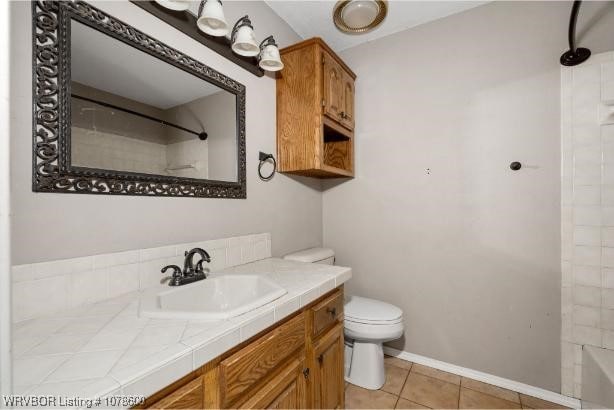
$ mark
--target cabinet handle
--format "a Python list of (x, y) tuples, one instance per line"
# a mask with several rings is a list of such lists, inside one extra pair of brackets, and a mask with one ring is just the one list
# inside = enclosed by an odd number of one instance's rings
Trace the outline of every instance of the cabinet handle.
[(309, 378), (310, 371), (309, 368), (305, 368), (302, 373), (303, 373), (303, 374), (306, 380), (307, 379)]
[(320, 364), (323, 363), (324, 358), (322, 353), (321, 355), (319, 355), (317, 359)]
[(341, 111), (339, 114), (342, 119), (344, 119), (346, 114), (344, 113), (346, 112)]
[(332, 315), (330, 316), (336, 316), (336, 307), (332, 307), (334, 308), (327, 308), (326, 312)]

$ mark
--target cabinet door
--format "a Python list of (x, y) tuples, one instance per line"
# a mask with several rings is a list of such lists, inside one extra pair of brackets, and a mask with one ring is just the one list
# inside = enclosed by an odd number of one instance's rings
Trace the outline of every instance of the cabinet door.
[(341, 111), (343, 111), (343, 85), (342, 81), (343, 71), (336, 61), (326, 53), (322, 53), (323, 63), (323, 93), (324, 103), (323, 105), (324, 113), (332, 119), (339, 122), (341, 121)]
[(341, 118), (341, 123), (352, 131), (354, 128), (354, 81), (351, 76), (344, 72), (343, 75), (343, 101), (342, 110), (340, 114), (342, 119)]
[(259, 390), (251, 394), (249, 399), (241, 404), (238, 408), (251, 409), (302, 409), (306, 408), (307, 403), (305, 367), (305, 360), (296, 358), (287, 365)]
[(313, 399), (314, 400), (313, 407), (319, 409), (344, 409), (344, 348), (343, 327), (342, 323), (340, 323), (314, 343), (313, 354)]

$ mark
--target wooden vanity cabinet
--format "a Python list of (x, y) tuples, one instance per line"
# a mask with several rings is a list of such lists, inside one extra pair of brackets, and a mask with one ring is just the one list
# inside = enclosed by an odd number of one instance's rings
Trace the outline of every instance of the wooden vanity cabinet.
[(164, 397), (150, 406), (150, 408), (161, 409), (200, 409), (204, 408), (204, 376), (198, 376), (198, 377)]
[(354, 113), (354, 83), (356, 76), (346, 64), (319, 38), (313, 38), (280, 50), (284, 68), (277, 76), (277, 159), (279, 171), (315, 177), (350, 177), (354, 175), (354, 146), (353, 142), (355, 118)]
[(344, 368), (343, 363), (344, 351), (343, 328), (343, 287), (330, 292), (295, 314), (257, 335), (147, 399), (143, 407), (160, 409), (263, 408), (292, 409), (317, 408), (344, 408)]
[(313, 356), (314, 358), (312, 366), (313, 370), (312, 374), (313, 380), (313, 408), (322, 409), (340, 409), (344, 408), (344, 350), (343, 327), (342, 323), (338, 323), (328, 332), (314, 343)]
[(307, 381), (304, 372), (306, 368), (305, 359), (294, 358), (289, 364), (282, 368), (277, 375), (267, 382), (265, 386), (257, 391), (248, 399), (236, 407), (244, 409), (303, 409), (308, 407)]
[(343, 292), (339, 291), (331, 294), (323, 298), (309, 309), (308, 314), (309, 331), (308, 336), (308, 353), (311, 377), (311, 392), (312, 408), (321, 409), (329, 409), (344, 408), (344, 350), (343, 317)]
[[(248, 392), (261, 390), (258, 386), (263, 385), (262, 389), (268, 389), (269, 380), (275, 379), (280, 375), (284, 375), (287, 362), (292, 361), (303, 363), (305, 354), (305, 337), (306, 323), (304, 314), (300, 314), (280, 325), (220, 362), (218, 367), (219, 377), (224, 383), (219, 386), (220, 406), (226, 408), (242, 407), (241, 403), (252, 399), (254, 395)], [(277, 382), (284, 384), (284, 380), (278, 380)]]

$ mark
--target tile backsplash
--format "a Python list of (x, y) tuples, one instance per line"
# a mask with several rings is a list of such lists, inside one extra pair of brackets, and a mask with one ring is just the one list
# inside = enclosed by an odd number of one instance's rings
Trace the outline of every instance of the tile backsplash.
[(164, 275), (160, 271), (163, 266), (173, 264), (183, 267), (184, 251), (197, 247), (207, 250), (211, 257), (211, 263), (206, 266), (212, 271), (243, 264), (271, 257), (271, 238), (269, 233), (262, 233), (237, 237), (120, 252), (31, 264), (12, 266), (13, 306), (13, 321), (18, 322), (89, 304), (159, 284)]

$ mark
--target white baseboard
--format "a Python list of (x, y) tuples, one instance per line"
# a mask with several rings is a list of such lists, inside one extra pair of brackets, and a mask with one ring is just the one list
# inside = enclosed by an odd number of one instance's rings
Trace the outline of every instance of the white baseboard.
[(384, 350), (385, 354), (447, 372), (466, 377), (479, 381), (538, 398), (572, 408), (577, 409), (581, 409), (581, 404), (580, 400), (547, 390), (486, 373), (452, 364), (434, 359), (384, 346)]

